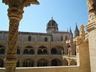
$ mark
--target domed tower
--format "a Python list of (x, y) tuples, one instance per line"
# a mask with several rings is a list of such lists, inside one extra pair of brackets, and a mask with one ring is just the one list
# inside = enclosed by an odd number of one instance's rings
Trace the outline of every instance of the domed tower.
[(46, 28), (47, 33), (58, 32), (58, 25), (54, 19), (53, 21), (53, 17), (48, 23), (47, 26), (47, 30)]

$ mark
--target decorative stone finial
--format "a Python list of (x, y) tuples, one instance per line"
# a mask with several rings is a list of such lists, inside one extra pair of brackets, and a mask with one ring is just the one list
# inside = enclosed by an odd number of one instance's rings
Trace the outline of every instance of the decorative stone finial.
[(85, 25), (81, 24), (80, 31), (80, 36), (77, 37), (76, 44), (79, 45), (85, 40), (85, 35), (84, 26)]
[(81, 38), (84, 39), (85, 39), (85, 35), (84, 26), (85, 25), (81, 24), (80, 33)]
[(51, 20), (53, 20), (53, 17), (51, 17)]

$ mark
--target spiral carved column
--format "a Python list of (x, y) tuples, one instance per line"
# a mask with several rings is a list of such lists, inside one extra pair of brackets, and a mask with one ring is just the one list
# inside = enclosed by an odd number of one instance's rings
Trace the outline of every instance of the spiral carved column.
[(10, 20), (9, 24), (9, 28), (8, 41), (8, 46), (6, 54), (5, 62), (6, 72), (15, 72), (17, 59), (17, 47), (18, 33), (18, 29), (20, 20), (22, 19), (23, 9), (20, 10), (20, 9), (13, 7), (15, 8), (9, 8), (8, 11), (9, 20)]
[(5, 59), (5, 69), (6, 67), (5, 72), (15, 72), (16, 68), (17, 56), (17, 45), (18, 35), (18, 31), (19, 23), (22, 18), (22, 15), (24, 11), (23, 10), (24, 7), (30, 6), (30, 4), (38, 4), (40, 3), (36, 0), (2, 0), (3, 2), (4, 3), (9, 6), (8, 11), (9, 23), (9, 27), (8, 42), (8, 46)]

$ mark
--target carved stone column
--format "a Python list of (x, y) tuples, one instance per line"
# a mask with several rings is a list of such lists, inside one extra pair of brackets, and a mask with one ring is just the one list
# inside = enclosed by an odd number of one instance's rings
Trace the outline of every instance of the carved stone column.
[[(6, 72), (14, 72), (15, 70), (17, 59), (17, 47), (18, 33), (19, 21), (21, 21), (17, 18), (18, 19), (12, 18), (9, 17), (10, 21), (9, 25), (10, 23), (9, 28), (8, 42), (8, 46), (6, 56), (5, 62)], [(8, 15), (11, 15), (9, 13), (8, 11)], [(9, 8), (9, 10), (10, 10), (10, 9)], [(12, 13), (12, 12), (11, 11), (11, 13)]]
[(8, 16), (10, 21), (9, 22), (9, 27), (8, 42), (8, 46), (5, 59), (5, 66), (6, 70), (4, 71), (9, 72), (15, 72), (16, 68), (17, 56), (17, 45), (18, 35), (18, 31), (19, 23), (22, 18), (22, 15), (24, 11), (23, 12), (23, 8), (26, 6), (29, 6), (31, 4), (38, 4), (40, 3), (36, 0), (3, 0), (3, 2), (9, 6), (8, 11)]
[(89, 17), (87, 26), (86, 26), (88, 33), (89, 46), (89, 50), (90, 64), (91, 72), (96, 72), (96, 0), (87, 0), (88, 4), (88, 9)]

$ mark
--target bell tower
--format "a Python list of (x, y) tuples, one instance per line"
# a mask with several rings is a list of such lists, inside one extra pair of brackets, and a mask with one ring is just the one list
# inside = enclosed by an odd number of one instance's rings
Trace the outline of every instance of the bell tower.
[(76, 23), (75, 33), (75, 37), (79, 36), (79, 30), (77, 25)]

